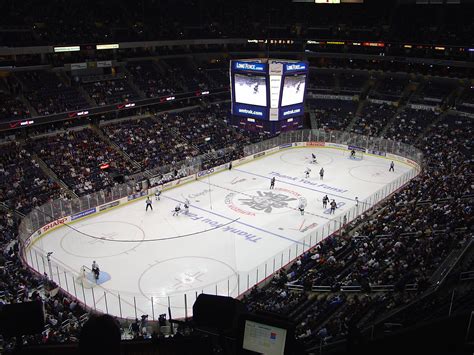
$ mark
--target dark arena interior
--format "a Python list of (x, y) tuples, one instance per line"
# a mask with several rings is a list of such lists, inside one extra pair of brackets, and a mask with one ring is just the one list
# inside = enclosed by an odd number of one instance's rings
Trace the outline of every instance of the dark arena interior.
[(1, 0), (0, 9), (0, 354), (208, 354), (474, 354), (474, 276), (472, 151), (474, 128), (474, 0), (147, 0), (127, 1)]

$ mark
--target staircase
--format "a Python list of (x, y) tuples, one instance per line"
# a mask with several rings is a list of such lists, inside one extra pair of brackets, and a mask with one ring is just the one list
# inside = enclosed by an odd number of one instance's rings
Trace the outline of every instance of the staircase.
[(359, 103), (353, 118), (349, 123), (345, 131), (350, 132), (351, 132), (352, 128), (357, 121), (361, 116), (363, 110), (367, 102), (367, 100), (365, 99), (361, 99), (359, 102)]
[(36, 110), (30, 103), (24, 95), (23, 93), (20, 93), (17, 97), (27, 108), (29, 110), (31, 117), (35, 117), (39, 116), (38, 112)]
[(10, 207), (3, 202), (0, 202), (0, 210), (3, 210), (7, 212), (13, 212), (16, 216), (20, 218), (24, 218), (25, 216), (24, 214), (15, 209), (12, 209), (12, 207)]
[[(458, 263), (462, 257), (473, 245), (473, 241), (469, 239), (462, 247), (455, 250), (451, 253), (447, 260), (444, 261), (432, 275), (430, 279), (433, 285), (427, 289), (418, 296), (409, 302), (410, 303), (403, 304), (387, 312), (382, 314), (369, 324), (365, 325), (365, 330), (387, 321), (396, 314), (406, 309), (422, 302), (426, 298), (436, 292), (443, 284), (447, 277)], [(449, 267), (445, 268), (448, 263)]]
[(383, 137), (387, 131), (393, 124), (396, 120), (398, 115), (405, 109), (406, 105), (406, 103), (404, 104), (399, 104), (399, 105), (395, 113), (391, 118), (386, 124), (379, 134), (379, 137)]
[(19, 84), (21, 88), (20, 92), (17, 96), (18, 99), (26, 106), (30, 113), (31, 117), (35, 117), (39, 115), (35, 108), (30, 103), (25, 95), (25, 92), (28, 92), (28, 85), (15, 76), (12, 78)]
[(133, 75), (125, 68), (127, 67), (123, 67), (123, 69), (126, 75), (125, 75), (127, 82), (132, 89), (138, 94), (141, 99), (145, 99), (147, 98), (145, 93), (135, 84), (133, 80)]
[[(191, 147), (199, 152), (200, 152), (200, 149), (196, 145), (185, 138), (184, 138), (176, 128), (171, 128), (171, 131), (176, 138), (182, 143)], [(205, 152), (201, 155), (207, 160), (211, 160), (213, 157), (210, 153), (206, 152)]]
[(335, 86), (334, 89), (335, 93), (340, 93), (341, 87), (340, 83), (340, 79), (339, 72), (337, 72), (334, 78), (334, 82)]
[(139, 163), (134, 160), (125, 152), (114, 142), (106, 135), (104, 133), (96, 124), (91, 124), (90, 127), (91, 129), (100, 139), (113, 148), (127, 161), (132, 165), (137, 172), (143, 170), (143, 168), (140, 163)]
[(173, 73), (171, 76), (174, 81), (176, 92), (183, 92), (187, 91), (187, 87), (186, 86), (178, 76), (177, 78), (169, 65), (163, 60), (159, 60), (161, 61), (156, 61), (155, 63), (158, 73), (164, 77), (170, 77), (170, 73)]
[(444, 102), (443, 107), (443, 109), (448, 109), (454, 107), (458, 98), (460, 98), (464, 90), (465, 89), (461, 86), (459, 86), (452, 90), (452, 91), (448, 96)]
[(435, 120), (431, 122), (431, 124), (423, 131), (422, 131), (416, 139), (415, 142), (415, 144), (420, 142), (425, 135), (429, 132), (430, 132), (432, 128), (440, 122), (449, 112), (450, 111), (444, 111), (444, 112), (437, 116)]
[(406, 105), (408, 102), (413, 93), (418, 89), (419, 83), (420, 82), (412, 82), (408, 84), (402, 93), (401, 97), (399, 100), (399, 105)]
[(370, 91), (374, 88), (376, 83), (376, 79), (371, 77), (369, 77), (369, 78), (363, 87), (359, 98), (361, 100), (365, 100), (367, 97)]
[(71, 78), (67, 76), (67, 75), (64, 71), (60, 70), (62, 71), (56, 71), (55, 73), (59, 80), (60, 81), (66, 86), (71, 86)]
[(93, 100), (85, 89), (80, 85), (75, 88), (79, 91), (79, 92), (84, 98), (88, 103), (90, 106), (91, 107), (96, 107), (98, 106), (95, 100)]
[(419, 82), (415, 83), (415, 84), (410, 96), (410, 99), (417, 94), (422, 92), (426, 84), (426, 82), (422, 80), (425, 80), (421, 78)]
[(310, 111), (309, 110), (310, 122), (311, 129), (318, 129), (318, 125), (316, 115), (314, 110)]
[(52, 169), (50, 169), (48, 165), (35, 153), (36, 154), (32, 154), (32, 158), (37, 162), (40, 168), (43, 172), (46, 175), (50, 178), (54, 180), (61, 188), (70, 198), (78, 198), (79, 196), (72, 191), (54, 172)]
[(457, 91), (455, 96), (453, 99), (453, 109), (458, 109), (455, 107), (459, 104), (457, 103), (461, 103), (461, 99), (464, 93), (467, 89), (466, 87), (462, 86), (460, 86)]

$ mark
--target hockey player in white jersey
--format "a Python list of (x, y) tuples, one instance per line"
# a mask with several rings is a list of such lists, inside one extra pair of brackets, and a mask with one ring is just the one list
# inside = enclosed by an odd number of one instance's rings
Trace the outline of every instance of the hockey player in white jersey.
[(311, 170), (310, 168), (306, 168), (305, 173), (305, 177), (308, 178), (309, 178)]
[(161, 190), (157, 189), (155, 193), (155, 200), (160, 200), (161, 192)]

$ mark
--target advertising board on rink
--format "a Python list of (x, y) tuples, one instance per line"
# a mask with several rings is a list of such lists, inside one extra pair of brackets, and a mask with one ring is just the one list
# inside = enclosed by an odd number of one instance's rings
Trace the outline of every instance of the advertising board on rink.
[(316, 141), (312, 142), (306, 142), (306, 146), (320, 147), (324, 147), (325, 146), (325, 142), (321, 142)]

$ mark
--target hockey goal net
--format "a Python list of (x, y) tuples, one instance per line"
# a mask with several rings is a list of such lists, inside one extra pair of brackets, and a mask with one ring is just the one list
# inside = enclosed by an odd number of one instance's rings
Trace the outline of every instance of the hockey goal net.
[(77, 284), (81, 284), (86, 288), (90, 288), (95, 287), (97, 283), (95, 279), (94, 272), (93, 274), (92, 269), (84, 265), (82, 265), (80, 269), (79, 275), (76, 279)]

